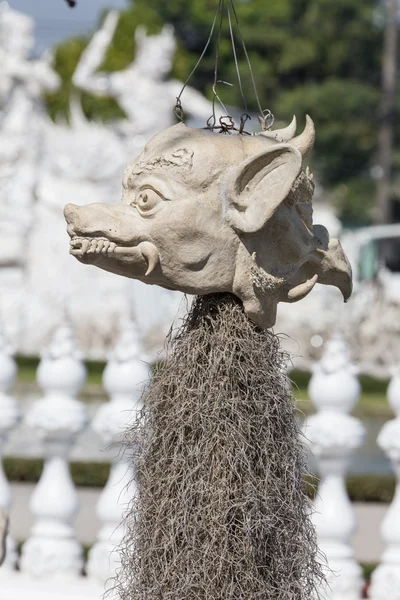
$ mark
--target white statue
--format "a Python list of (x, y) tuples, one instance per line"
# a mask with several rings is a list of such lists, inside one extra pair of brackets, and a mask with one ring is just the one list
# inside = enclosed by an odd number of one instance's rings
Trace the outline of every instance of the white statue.
[[(104, 59), (107, 50), (113, 38), (119, 19), (119, 12), (111, 11), (107, 16), (101, 29), (95, 34), (82, 56), (73, 78), (76, 87), (94, 95), (114, 98), (125, 113), (129, 122), (123, 121), (121, 125), (127, 136), (142, 136), (142, 146), (154, 134), (175, 122), (173, 111), (183, 84), (175, 80), (165, 80), (171, 70), (176, 49), (176, 42), (172, 26), (165, 25), (161, 33), (155, 36), (147, 36), (145, 27), (140, 26), (135, 30), (136, 52), (135, 59), (128, 68), (121, 71), (110, 73), (97, 72)], [(212, 105), (201, 94), (192, 88), (186, 87), (182, 99), (183, 108), (192, 116), (206, 121), (212, 115)], [(143, 148), (138, 147), (138, 152)]]
[(62, 217), (61, 206), (72, 197), (80, 204), (97, 201), (108, 202), (114, 197), (115, 181), (119, 179), (125, 158), (124, 148), (117, 136), (111, 129), (83, 120), (77, 122), (76, 115), (71, 122), (72, 126), (51, 124), (46, 131), (46, 157), (37, 190), (38, 201), (35, 211), (35, 225), (32, 230), (27, 247), (26, 287), (28, 291), (29, 302), (25, 304), (24, 340), (23, 351), (36, 353), (42, 346), (48, 334), (58, 326), (66, 309), (85, 352), (96, 352), (96, 348), (104, 351), (113, 340), (113, 336), (118, 330), (119, 318), (128, 316), (129, 310), (126, 286), (119, 285), (104, 274), (99, 277), (95, 270), (85, 272), (70, 261), (64, 260), (68, 245), (65, 239), (65, 228)]
[[(149, 290), (137, 283), (133, 286), (94, 269), (88, 272), (68, 257), (62, 208), (72, 197), (77, 203), (97, 202), (113, 202), (119, 193), (120, 182), (124, 166), (133, 153), (113, 128), (86, 121), (75, 98), (71, 100), (70, 127), (65, 123), (52, 123), (45, 113), (41, 92), (55, 89), (59, 81), (58, 76), (52, 71), (49, 56), (33, 61), (28, 58), (34, 43), (34, 23), (30, 18), (11, 9), (3, 2), (0, 13), (0, 55), (8, 76), (1, 78), (0, 118), (0, 310), (7, 324), (7, 331), (21, 352), (38, 353), (67, 311), (85, 352), (95, 357), (103, 357), (119, 329), (120, 321), (128, 318), (132, 312), (142, 314), (150, 303), (159, 308), (157, 318), (140, 318), (141, 332), (149, 336), (145, 346), (151, 351), (157, 351), (176, 310), (178, 299), (161, 290)], [(138, 153), (151, 133), (137, 136)], [(159, 126), (147, 120), (148, 132)]]
[(26, 265), (28, 235), (33, 222), (33, 216), (35, 193), (40, 173), (45, 128), (49, 120), (45, 112), (41, 94), (45, 91), (54, 91), (59, 85), (58, 75), (52, 70), (49, 55), (36, 60), (28, 60), (34, 45), (34, 21), (22, 13), (12, 10), (6, 2), (1, 2), (0, 7), (0, 62), (1, 66), (0, 89), (0, 286), (0, 312), (5, 312), (8, 331), (14, 338), (21, 323), (23, 304), (23, 270)]

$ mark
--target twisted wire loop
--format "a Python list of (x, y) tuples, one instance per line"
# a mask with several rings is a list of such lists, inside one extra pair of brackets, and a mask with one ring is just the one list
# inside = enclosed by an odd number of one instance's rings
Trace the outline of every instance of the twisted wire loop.
[[(184, 122), (184, 114), (181, 99), (188, 84), (208, 50), (218, 22), (218, 30), (216, 48), (214, 71), (212, 107), (212, 114), (207, 120), (205, 129), (218, 130), (222, 133), (229, 133), (236, 130), (239, 134), (253, 135), (245, 130), (245, 123), (251, 119), (249, 114), (247, 101), (244, 91), (242, 77), (240, 70), (237, 52), (234, 29), (235, 25), (244, 54), (249, 72), (259, 112), (258, 120), (262, 131), (267, 131), (273, 126), (274, 116), (269, 109), (263, 109), (258, 92), (253, 70), (243, 35), (235, 5), (233, 0), (219, 0), (217, 8), (206, 44), (197, 62), (187, 78), (177, 99), (174, 111), (179, 121)], [(239, 125), (237, 127), (218, 93), (217, 88), (218, 84), (224, 84), (232, 87), (234, 85), (218, 78), (220, 51), (220, 46), (225, 15), (227, 11), (230, 36), (238, 83), (243, 104), (244, 112), (241, 116)], [(217, 125), (216, 103), (224, 112)]]
[(265, 109), (267, 110), (264, 110), (262, 116), (258, 117), (261, 128), (262, 131), (266, 131), (271, 129), (274, 123), (275, 119), (274, 115), (273, 115), (269, 109)]
[(184, 122), (184, 113), (180, 97), (177, 97), (176, 100), (176, 104), (174, 110), (174, 112), (176, 116), (180, 122)]

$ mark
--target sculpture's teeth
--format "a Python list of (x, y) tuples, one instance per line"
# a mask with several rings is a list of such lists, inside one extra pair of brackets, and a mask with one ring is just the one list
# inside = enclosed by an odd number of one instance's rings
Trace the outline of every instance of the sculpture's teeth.
[(110, 244), (111, 243), (107, 240), (105, 240), (103, 245), (101, 251), (102, 254), (106, 254), (109, 248)]
[(111, 255), (116, 247), (116, 243), (112, 242), (105, 238), (84, 238), (76, 236), (70, 241), (71, 251), (80, 256), (87, 254), (96, 254)]
[(90, 241), (87, 239), (82, 239), (82, 244), (81, 246), (82, 254), (85, 254), (90, 244)]
[(89, 248), (87, 250), (87, 254), (90, 254), (95, 252), (97, 244), (97, 239), (94, 239), (90, 244)]

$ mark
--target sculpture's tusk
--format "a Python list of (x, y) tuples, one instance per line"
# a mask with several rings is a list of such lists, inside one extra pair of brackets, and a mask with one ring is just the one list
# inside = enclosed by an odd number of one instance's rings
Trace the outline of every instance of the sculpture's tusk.
[(280, 143), (289, 142), (294, 136), (296, 132), (297, 123), (295, 115), (290, 124), (285, 128), (272, 131), (263, 131), (257, 134), (267, 138), (274, 139)]
[(318, 273), (312, 277), (312, 278), (301, 284), (291, 289), (288, 293), (288, 302), (294, 302), (302, 299), (305, 297), (311, 292), (318, 280)]
[(311, 118), (306, 114), (306, 123), (304, 131), (298, 136), (290, 140), (290, 145), (298, 149), (301, 153), (303, 157), (309, 153), (313, 147), (315, 140), (315, 129), (314, 124)]
[(159, 254), (157, 248), (150, 242), (143, 242), (138, 245), (138, 249), (141, 253), (143, 257), (146, 261), (148, 265), (147, 272), (146, 270), (145, 276), (150, 275), (156, 268), (160, 262)]

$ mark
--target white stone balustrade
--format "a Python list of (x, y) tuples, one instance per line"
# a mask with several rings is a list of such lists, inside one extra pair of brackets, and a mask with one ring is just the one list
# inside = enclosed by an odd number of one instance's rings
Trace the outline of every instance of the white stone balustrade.
[[(2, 333), (0, 331), (0, 506), (4, 511), (8, 512), (11, 506), (11, 491), (2, 466), (2, 460), (3, 449), (10, 432), (17, 424), (20, 417), (20, 413), (18, 405), (15, 399), (8, 393), (15, 380), (17, 372), (16, 364), (12, 356), (11, 349)], [(17, 561), (17, 555), (15, 542), (9, 534), (6, 540), (6, 554), (5, 563), (3, 567), (14, 568)]]
[(387, 391), (388, 401), (396, 416), (384, 425), (377, 439), (378, 444), (390, 459), (397, 479), (395, 497), (383, 521), (381, 532), (386, 548), (383, 554), (381, 564), (373, 573), (370, 594), (371, 600), (400, 600), (400, 369), (395, 370)]
[(322, 597), (331, 600), (360, 600), (363, 583), (362, 571), (355, 559), (351, 544), (351, 539), (356, 527), (355, 515), (345, 487), (345, 477), (353, 451), (363, 443), (364, 429), (359, 420), (349, 414), (357, 403), (361, 391), (355, 368), (350, 359), (347, 343), (338, 332), (327, 344), (321, 361), (315, 365), (308, 389), (309, 395), (318, 412), (307, 420), (304, 431), (318, 465), (320, 484), (315, 504), (313, 519), (317, 531), (320, 549), (327, 559), (330, 570), (327, 575), (328, 585), (322, 592)]
[(141, 359), (141, 350), (137, 328), (133, 320), (123, 330), (114, 351), (110, 355), (103, 376), (103, 385), (110, 397), (110, 402), (101, 406), (91, 426), (99, 433), (107, 447), (111, 444), (115, 446), (115, 458), (112, 463), (110, 477), (99, 499), (97, 507), (97, 515), (101, 523), (96, 542), (90, 551), (87, 569), (88, 575), (104, 582), (113, 577), (120, 563), (117, 548), (124, 534), (121, 524), (123, 513), (135, 492), (135, 487), (133, 467), (123, 452), (123, 434), (128, 424), (134, 420), (139, 409), (143, 386), (147, 381), (149, 374), (149, 367)]
[(77, 435), (85, 426), (87, 422), (86, 407), (76, 397), (86, 378), (86, 370), (76, 346), (70, 326), (64, 325), (57, 330), (50, 345), (43, 354), (37, 372), (37, 378), (39, 385), (44, 392), (44, 397), (36, 402), (27, 417), (27, 423), (38, 432), (43, 444), (45, 460), (43, 473), (31, 499), (31, 511), (36, 519), (30, 536), (23, 546), (21, 560), (21, 570), (26, 573), (40, 577), (66, 576), (70, 578), (81, 574), (83, 567), (83, 556), (82, 549), (75, 536), (72, 521), (78, 509), (78, 500), (75, 488), (69, 473), (68, 456)]

